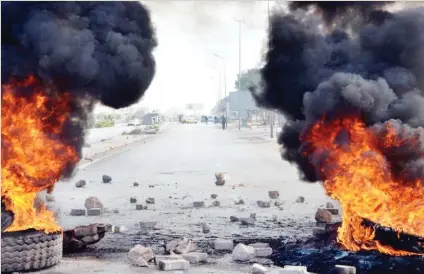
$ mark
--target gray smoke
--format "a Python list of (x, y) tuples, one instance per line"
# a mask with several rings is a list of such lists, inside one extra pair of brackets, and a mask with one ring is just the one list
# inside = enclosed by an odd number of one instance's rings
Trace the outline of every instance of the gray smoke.
[[(273, 14), (270, 20), (268, 51), (265, 64), (261, 71), (262, 79), (261, 88), (253, 89), (253, 93), (259, 105), (280, 110), (289, 120), (284, 127), (278, 141), (283, 147), (283, 158), (297, 165), (304, 180), (312, 182), (324, 179), (318, 170), (324, 154), (313, 154), (306, 158), (301, 154), (309, 145), (300, 141), (299, 137), (307, 133), (310, 126), (325, 115), (327, 120), (354, 114), (359, 117), (378, 135), (385, 134), (387, 124), (396, 129), (399, 138), (403, 138), (405, 142), (399, 147), (387, 148), (380, 148), (389, 162), (394, 175), (400, 180), (424, 179), (424, 92), (424, 7), (391, 13), (374, 9), (378, 6), (371, 3), (365, 8), (347, 10), (345, 5), (330, 17), (335, 26), (334, 30), (330, 32), (323, 30), (322, 26), (328, 23), (329, 18), (297, 10), (287, 14)], [(344, 25), (336, 25), (345, 10), (363, 18), (358, 28), (351, 28)], [(365, 21), (364, 14), (368, 16)]]

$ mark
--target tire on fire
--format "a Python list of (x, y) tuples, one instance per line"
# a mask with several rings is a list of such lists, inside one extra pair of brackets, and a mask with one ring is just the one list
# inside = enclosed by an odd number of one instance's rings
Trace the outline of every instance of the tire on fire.
[(61, 232), (46, 234), (44, 232), (31, 230), (33, 231), (3, 232), (1, 236), (1, 273), (24, 271), (39, 270), (53, 266), (59, 263), (62, 258), (62, 244), (63, 240)]

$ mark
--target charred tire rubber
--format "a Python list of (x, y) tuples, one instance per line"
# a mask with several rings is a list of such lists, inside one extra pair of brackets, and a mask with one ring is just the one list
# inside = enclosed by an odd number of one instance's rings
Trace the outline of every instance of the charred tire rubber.
[(63, 240), (61, 232), (50, 234), (46, 234), (40, 231), (22, 231), (18, 232), (10, 232), (2, 233), (1, 238), (1, 273), (5, 273), (40, 270), (53, 266), (59, 263), (62, 258), (62, 244)]

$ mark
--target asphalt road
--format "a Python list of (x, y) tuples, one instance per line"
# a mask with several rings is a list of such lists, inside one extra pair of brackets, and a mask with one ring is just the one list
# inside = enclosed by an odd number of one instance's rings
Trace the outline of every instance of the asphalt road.
[[(138, 142), (118, 151), (113, 152), (110, 156), (98, 161), (79, 171), (71, 181), (57, 184), (55, 188), (56, 207), (60, 208), (60, 222), (63, 227), (68, 228), (84, 224), (99, 222), (125, 227), (128, 234), (137, 233), (139, 221), (158, 221), (156, 234), (167, 235), (179, 235), (197, 238), (212, 237), (274, 237), (310, 234), (310, 229), (314, 224), (314, 215), (317, 207), (330, 200), (319, 184), (310, 184), (299, 182), (296, 170), (280, 158), (278, 145), (273, 141), (265, 140), (266, 133), (260, 131), (229, 129), (224, 131), (215, 125), (190, 125), (172, 124), (164, 131), (145, 141)], [(71, 208), (84, 208), (85, 199), (91, 196), (97, 196), (108, 209), (119, 209), (119, 213), (106, 213), (99, 216), (68, 216)], [(257, 200), (269, 200), (268, 190), (279, 190), (280, 199), (284, 204), (279, 208), (272, 204), (271, 208), (258, 208)], [(237, 223), (229, 223), (229, 216), (247, 217), (252, 213), (257, 213), (257, 224), (251, 227), (242, 227)], [(137, 211), (134, 204), (129, 203), (130, 197), (136, 197), (139, 203), (146, 204), (145, 199), (149, 197), (155, 198), (156, 203), (149, 206), (148, 210)], [(226, 172), (228, 182), (222, 187), (215, 186), (215, 172)], [(134, 237), (121, 243), (118, 235), (111, 239), (112, 244), (120, 243), (120, 247), (124, 249), (129, 248), (136, 241)], [(212, 201), (210, 195), (214, 193), (218, 195), (217, 200), (221, 202), (221, 207), (211, 207)], [(86, 188), (75, 188), (74, 182), (80, 179), (84, 179), (88, 182)], [(206, 223), (211, 226), (211, 233), (206, 235), (202, 233), (200, 223)], [(199, 209), (192, 208), (193, 201), (204, 201), (207, 207)], [(110, 175), (113, 179), (111, 184), (102, 184), (101, 179), (103, 174)], [(298, 196), (304, 196), (306, 200), (303, 204), (294, 202)], [(241, 198), (245, 201), (245, 205), (235, 205), (234, 201)], [(140, 187), (134, 187), (132, 182), (140, 182)]]

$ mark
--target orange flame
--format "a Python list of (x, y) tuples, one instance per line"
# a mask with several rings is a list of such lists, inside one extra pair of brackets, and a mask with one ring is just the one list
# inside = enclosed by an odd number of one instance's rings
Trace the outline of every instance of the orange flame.
[[(5, 231), (20, 231), (28, 229), (35, 229), (50, 233), (62, 230), (55, 222), (54, 213), (46, 209), (44, 205), (34, 208), (36, 193), (50, 187), (60, 179), (62, 173), (69, 164), (78, 161), (76, 150), (72, 147), (61, 142), (59, 135), (70, 115), (70, 96), (66, 94), (58, 97), (49, 96), (38, 81), (33, 76), (29, 76), (24, 82), (13, 81), (2, 86), (1, 126), (2, 148), (2, 187), (1, 192), (2, 198), (7, 210), (14, 212), (14, 222)], [(31, 89), (31, 95), (23, 97), (17, 94), (17, 89)]]
[[(420, 180), (409, 182), (396, 180), (391, 172), (389, 164), (381, 151), (381, 146), (388, 148), (398, 147), (403, 144), (415, 142), (415, 139), (401, 140), (396, 136), (395, 131), (390, 125), (386, 123), (384, 136), (378, 136), (366, 127), (360, 119), (354, 116), (330, 121), (323, 119), (312, 126), (303, 139), (311, 145), (305, 153), (306, 157), (311, 153), (326, 153), (327, 157), (321, 165), (320, 169), (325, 179), (324, 184), (327, 194), (340, 201), (343, 209), (343, 223), (338, 232), (338, 241), (348, 250), (357, 251), (361, 249), (370, 250), (378, 250), (383, 253), (393, 255), (418, 255), (410, 252), (395, 250), (389, 246), (385, 246), (376, 240), (373, 228), (364, 227), (362, 223), (364, 218), (381, 225), (392, 228), (396, 231), (424, 237), (424, 186)], [(349, 138), (348, 142), (341, 143), (339, 138), (344, 134)]]

